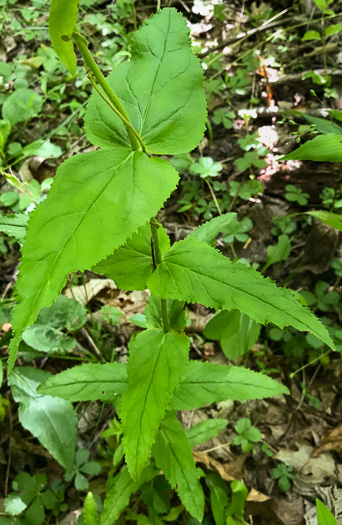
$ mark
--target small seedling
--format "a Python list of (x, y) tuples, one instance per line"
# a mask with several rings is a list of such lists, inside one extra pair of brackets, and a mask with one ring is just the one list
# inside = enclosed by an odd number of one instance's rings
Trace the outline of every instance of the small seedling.
[(47, 477), (43, 474), (39, 474), (32, 476), (25, 472), (20, 472), (15, 478), (12, 484), (13, 492), (6, 498), (4, 503), (6, 513), (12, 516), (17, 516), (22, 515), (28, 523), (40, 525), (44, 522), (46, 510), (50, 510), (54, 509), (57, 501), (56, 495), (51, 490), (47, 490)]
[(293, 467), (281, 463), (276, 467), (271, 470), (271, 477), (277, 481), (278, 486), (281, 490), (285, 492), (290, 490), (292, 482), (297, 477), (293, 472)]
[(223, 168), (222, 164), (220, 162), (216, 162), (210, 157), (203, 157), (198, 160), (198, 162), (194, 162), (191, 166), (189, 171), (193, 175), (198, 175), (202, 178), (213, 177), (217, 177)]
[(291, 184), (290, 185), (286, 185), (285, 190), (286, 190), (285, 197), (289, 202), (296, 202), (300, 205), (303, 206), (307, 204), (309, 198), (309, 194), (305, 193), (299, 188)]
[(247, 453), (254, 450), (255, 443), (259, 442), (261, 438), (261, 434), (258, 429), (251, 425), (251, 422), (249, 418), (241, 418), (234, 427), (236, 432), (238, 433), (238, 437), (237, 435), (232, 442), (233, 445), (240, 445), (243, 451)]
[(84, 449), (79, 449), (76, 454), (74, 467), (71, 471), (67, 471), (64, 476), (66, 482), (70, 482), (74, 477), (74, 481), (76, 489), (82, 491), (87, 490), (89, 486), (89, 482), (85, 475), (91, 476), (95, 476), (99, 474), (101, 470), (101, 465), (96, 461), (88, 461), (89, 457), (89, 451)]

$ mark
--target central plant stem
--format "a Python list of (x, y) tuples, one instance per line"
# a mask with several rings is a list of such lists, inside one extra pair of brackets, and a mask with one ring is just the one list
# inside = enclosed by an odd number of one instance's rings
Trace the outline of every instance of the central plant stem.
[[(157, 266), (162, 263), (162, 256), (159, 239), (158, 232), (159, 225), (155, 218), (150, 220), (150, 225), (152, 241), (152, 252), (154, 268), (156, 269)], [(164, 332), (169, 332), (169, 322), (167, 308), (167, 303), (166, 299), (161, 299), (161, 309), (163, 328)]]
[[(95, 62), (88, 48), (86, 39), (81, 34), (74, 32), (73, 35), (73, 39), (82, 55), (89, 74), (89, 78), (93, 86), (99, 94), (118, 116), (125, 126), (131, 143), (132, 149), (135, 151), (142, 150), (146, 152), (145, 146), (138, 132), (134, 129), (124, 108), (116, 94), (107, 81), (99, 68)], [(96, 84), (94, 78), (101, 87), (104, 93), (102, 93)]]

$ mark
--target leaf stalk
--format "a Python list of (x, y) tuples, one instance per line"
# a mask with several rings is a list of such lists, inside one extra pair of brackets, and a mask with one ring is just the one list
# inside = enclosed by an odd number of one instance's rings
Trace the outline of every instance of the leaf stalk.
[[(125, 126), (131, 143), (132, 149), (137, 152), (142, 147), (143, 151), (147, 152), (141, 138), (130, 122), (128, 115), (116, 94), (107, 81), (99, 68), (95, 62), (88, 48), (87, 41), (81, 34), (74, 32), (73, 35), (73, 39), (83, 57), (87, 70), (92, 73), (89, 77), (92, 84), (96, 90), (119, 117)], [(94, 77), (107, 97), (103, 96), (98, 87), (95, 86)]]
[[(150, 225), (152, 241), (152, 250), (153, 260), (155, 268), (162, 262), (162, 256), (159, 239), (158, 232), (159, 224), (154, 218), (150, 220)], [(166, 333), (170, 331), (169, 325), (169, 321), (167, 309), (167, 303), (166, 299), (161, 299), (161, 309), (163, 328), (164, 332)]]

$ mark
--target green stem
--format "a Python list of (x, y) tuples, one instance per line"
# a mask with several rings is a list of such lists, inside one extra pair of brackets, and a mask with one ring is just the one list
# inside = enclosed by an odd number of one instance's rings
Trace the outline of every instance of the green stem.
[[(159, 223), (154, 219), (150, 219), (150, 225), (152, 241), (152, 250), (154, 267), (156, 268), (162, 261), (162, 256), (159, 239), (158, 233)], [(169, 322), (167, 310), (167, 304), (166, 299), (161, 299), (161, 312), (162, 316), (163, 328), (164, 332), (169, 332)]]
[(223, 215), (221, 210), (218, 202), (216, 196), (209, 179), (210, 178), (206, 177), (205, 180), (208, 186), (212, 197), (218, 212), (219, 216)]
[(127, 130), (131, 130), (140, 144), (144, 153), (147, 153), (146, 150), (145, 146), (140, 136), (137, 131), (133, 128), (132, 124), (127, 120), (123, 116), (112, 103), (102, 92), (97, 85), (93, 76), (91, 72), (89, 70), (88, 75), (88, 77), (95, 90), (96, 90), (101, 97), (112, 110), (117, 114), (124, 124)]
[(116, 113), (121, 119), (127, 130), (133, 150), (136, 151), (140, 149), (140, 145), (142, 142), (141, 138), (138, 140), (135, 133), (132, 131), (133, 127), (125, 110), (117, 96), (106, 80), (104, 76), (95, 62), (88, 48), (86, 39), (78, 33), (74, 32), (73, 35), (73, 39), (82, 55), (87, 68), (95, 78), (112, 104), (117, 109)]

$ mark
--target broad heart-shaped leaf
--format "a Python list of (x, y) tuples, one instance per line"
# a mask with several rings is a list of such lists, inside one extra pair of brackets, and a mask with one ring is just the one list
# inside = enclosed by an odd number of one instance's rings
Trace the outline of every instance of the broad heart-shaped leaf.
[(295, 151), (283, 157), (283, 160), (307, 160), (323, 162), (342, 162), (342, 135), (329, 133), (330, 134), (320, 135), (302, 145)]
[(159, 424), (162, 419), (173, 392), (179, 382), (188, 362), (189, 340), (184, 333), (169, 332), (165, 333), (160, 329), (148, 329), (136, 336), (130, 343), (130, 355), (128, 361), (128, 388), (122, 396), (120, 416), (122, 420), (123, 438), (123, 443), (126, 456), (126, 461), (131, 475), (134, 479), (138, 478), (151, 450)]
[(225, 228), (237, 217), (237, 213), (226, 213), (226, 214), (216, 217), (206, 222), (197, 228), (187, 236), (188, 239), (192, 238), (196, 239), (200, 241), (204, 241), (209, 244), (214, 241), (217, 236), (221, 231), (225, 231)]
[(50, 9), (49, 24), (49, 31), (54, 50), (62, 62), (69, 70), (72, 76), (75, 76), (76, 70), (76, 57), (73, 43), (71, 39), (75, 26), (77, 17), (79, 0), (52, 0)]
[(263, 374), (254, 372), (248, 369), (241, 367), (221, 365), (204, 362), (190, 361), (180, 383), (173, 394), (172, 403), (173, 408), (177, 410), (189, 410), (201, 407), (207, 403), (212, 403), (230, 399), (240, 401), (251, 399), (260, 399), (288, 393), (288, 389), (283, 385)]
[(106, 491), (106, 497), (104, 502), (104, 506), (100, 521), (101, 525), (113, 525), (119, 517), (122, 511), (128, 506), (131, 495), (138, 490), (140, 486), (154, 478), (159, 473), (153, 465), (148, 465), (143, 471), (140, 477), (136, 482), (130, 476), (127, 468), (125, 467), (115, 476), (114, 481)]
[(178, 182), (178, 174), (168, 162), (157, 158), (148, 158), (145, 154), (122, 148), (118, 149), (96, 151), (76, 156), (63, 163), (58, 170), (52, 187), (46, 200), (41, 203), (32, 214), (25, 239), (17, 289), (19, 304), (14, 308), (13, 325), (15, 336), (10, 345), (9, 371), (14, 363), (17, 346), (25, 328), (34, 322), (41, 308), (50, 306), (66, 282), (69, 272), (90, 268), (122, 244), (142, 225), (155, 215)]
[(173, 488), (175, 488), (182, 502), (192, 516), (202, 522), (204, 511), (204, 493), (199, 481), (200, 476), (200, 472), (196, 467), (192, 457), (191, 448), (181, 424), (178, 420), (175, 412), (169, 412), (166, 416), (157, 435), (155, 444), (152, 451), (158, 467), (163, 470), (165, 476)]
[[(154, 268), (153, 263), (151, 245), (151, 235), (149, 223), (138, 230), (126, 244), (118, 248), (115, 252), (99, 263), (92, 270), (104, 274), (113, 279), (118, 287), (125, 290), (145, 290), (147, 280), (153, 272)], [(158, 229), (158, 234), (161, 250), (162, 252), (166, 252), (170, 246), (170, 240), (164, 228), (160, 226)]]
[(44, 395), (37, 393), (37, 388), (42, 382), (48, 378), (50, 373), (30, 367), (15, 368), (8, 378), (15, 401), (20, 403), (19, 414), (19, 419), (24, 428), (30, 431), (66, 470), (72, 470), (76, 446), (77, 424), (77, 417), (71, 403), (62, 399)]
[(150, 278), (147, 284), (152, 293), (160, 297), (200, 303), (208, 307), (231, 310), (237, 309), (246, 314), (257, 322), (263, 324), (272, 322), (281, 328), (291, 325), (299, 330), (306, 330), (311, 332), (333, 349), (333, 343), (327, 331), (310, 310), (302, 306), (295, 296), (290, 290), (279, 288), (271, 281), (265, 278), (252, 268), (243, 265), (239, 263), (233, 263), (219, 252), (205, 243), (194, 239), (185, 239), (174, 244)]
[[(206, 121), (206, 105), (203, 90), (203, 72), (198, 59), (193, 54), (185, 19), (172, 7), (160, 11), (146, 22), (133, 36), (132, 53), (132, 61), (121, 64), (106, 78), (125, 108), (132, 124), (140, 135), (149, 153), (168, 154), (186, 153), (196, 147), (203, 135)], [(104, 147), (110, 147), (114, 144), (129, 145), (127, 133), (121, 121), (114, 112), (109, 111), (107, 105), (98, 94), (94, 92), (88, 105), (85, 118), (85, 128), (87, 137), (93, 144)]]
[(47, 395), (56, 396), (75, 402), (78, 401), (94, 401), (99, 399), (105, 401), (112, 401), (124, 392), (127, 387), (127, 376), (126, 365), (119, 363), (108, 363), (104, 364), (85, 364), (68, 369), (54, 376), (50, 376), (38, 389), (39, 393)]

